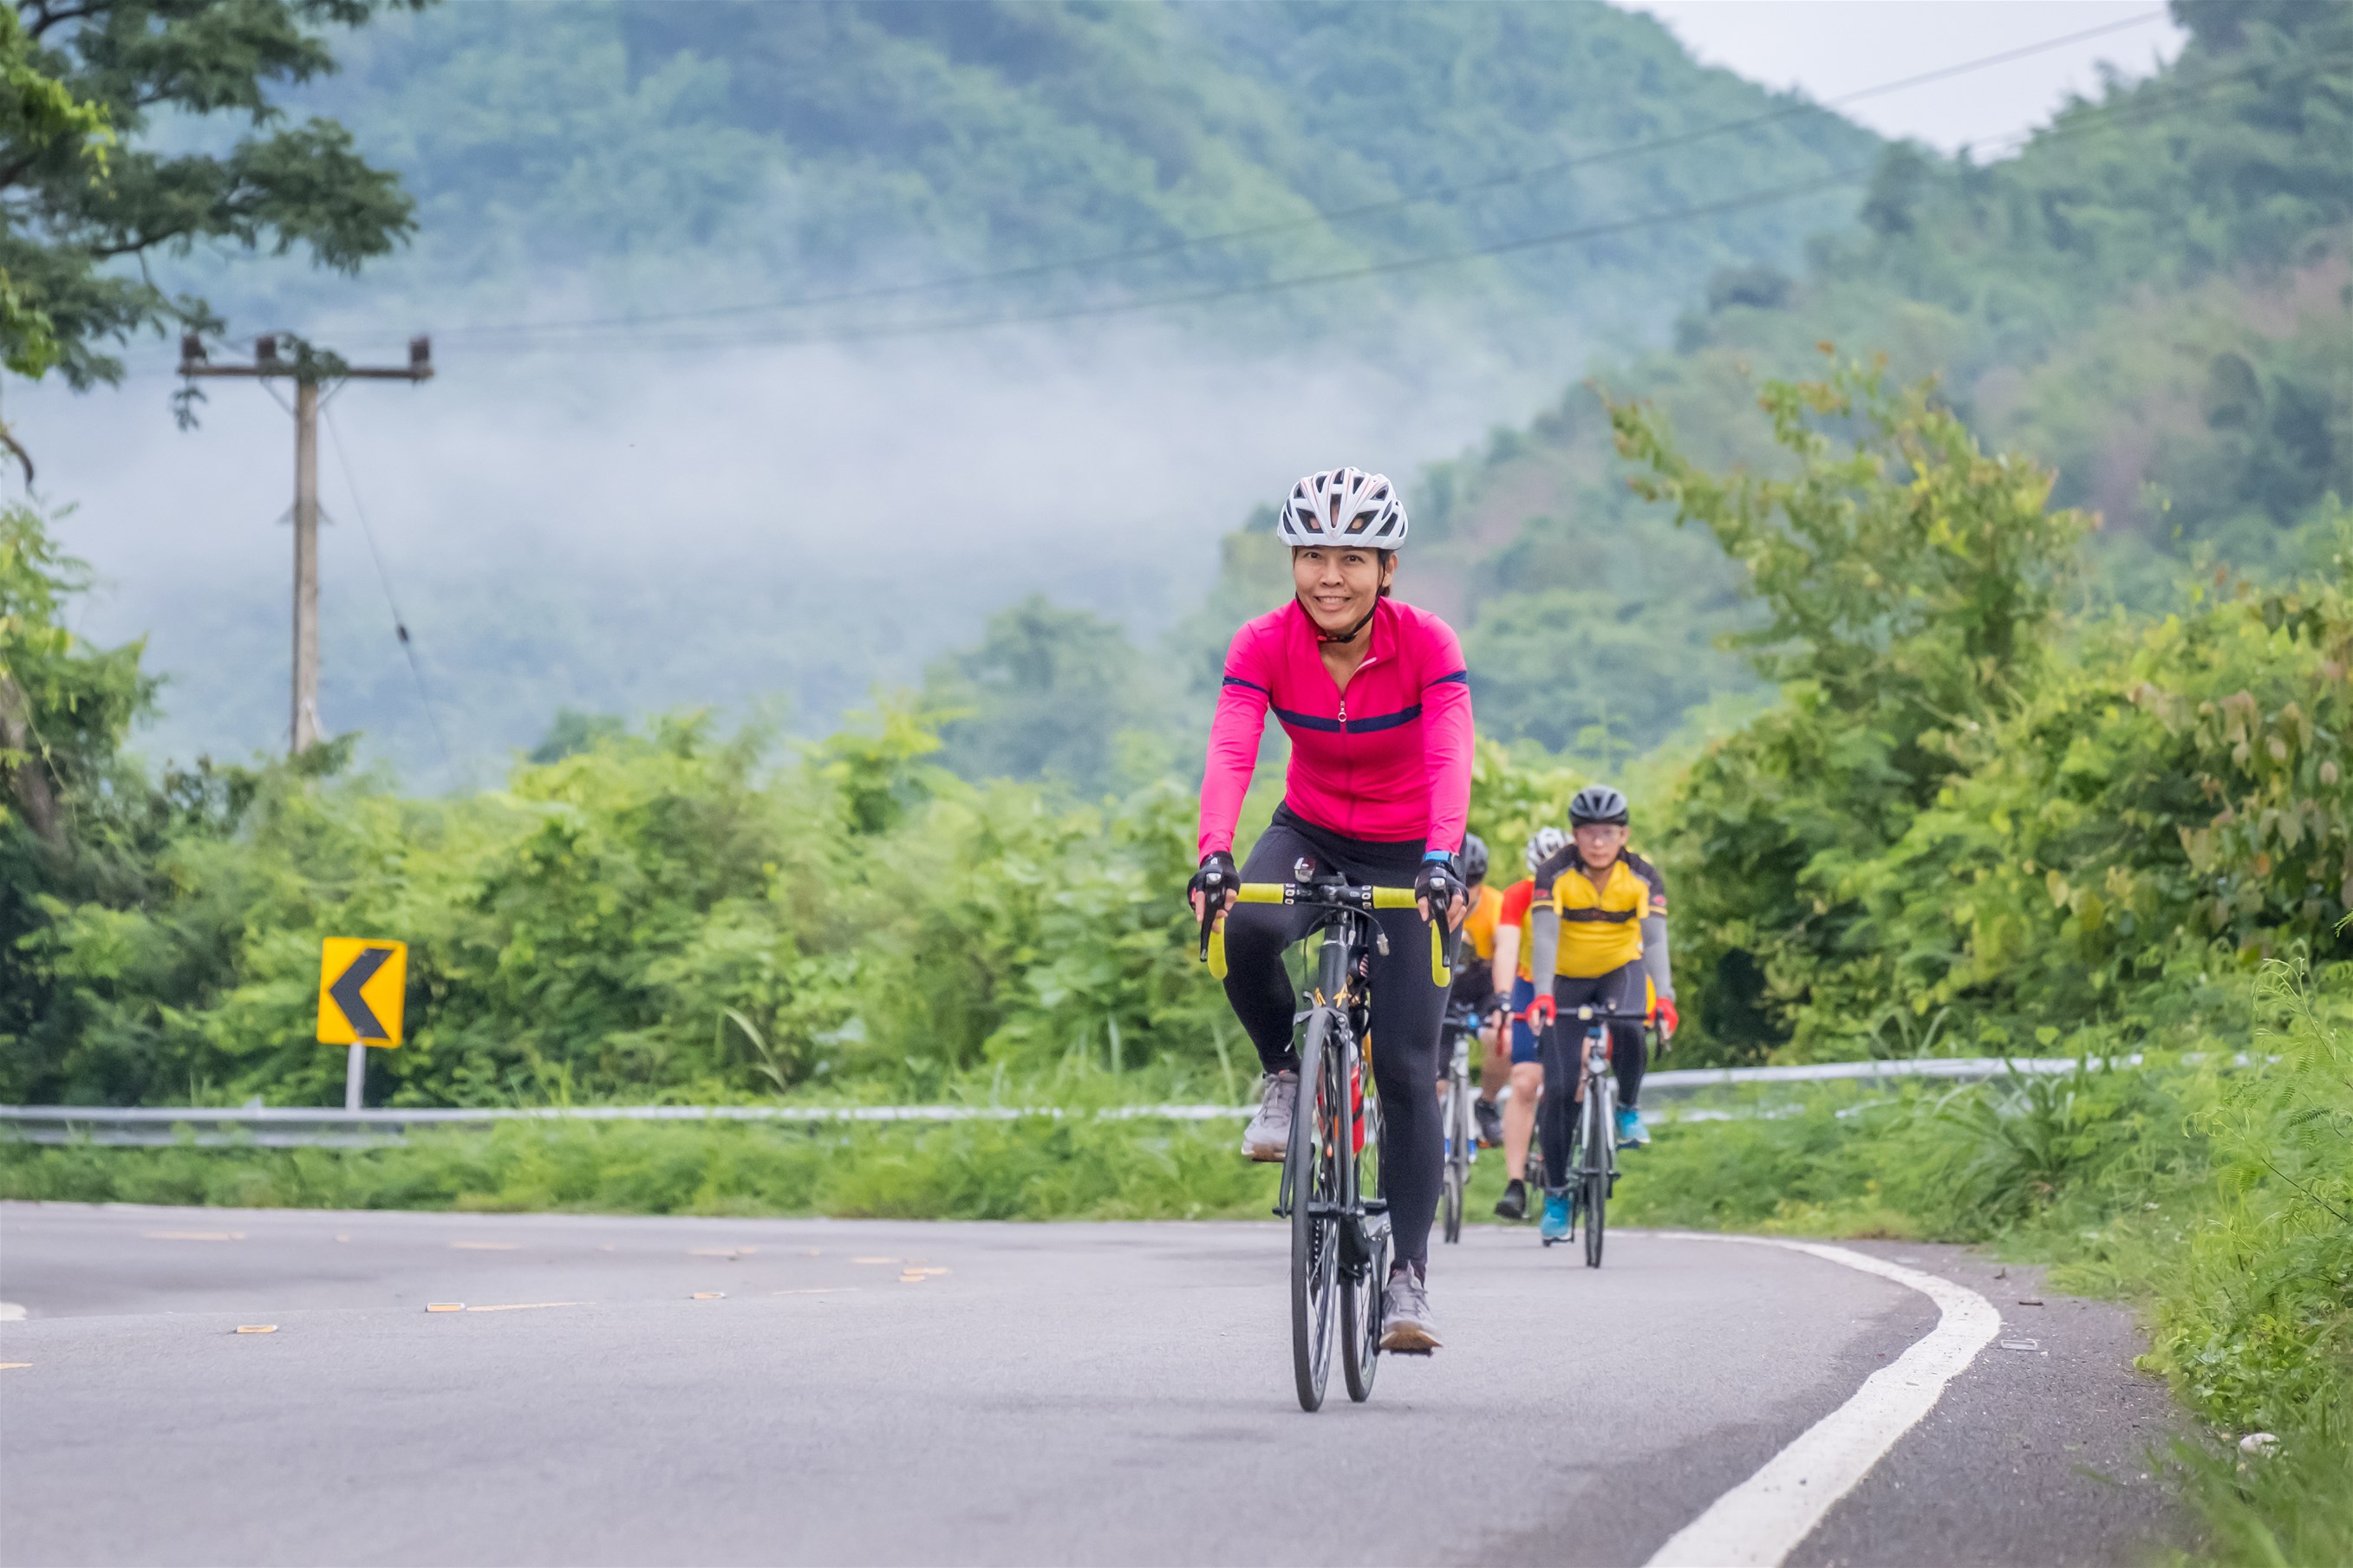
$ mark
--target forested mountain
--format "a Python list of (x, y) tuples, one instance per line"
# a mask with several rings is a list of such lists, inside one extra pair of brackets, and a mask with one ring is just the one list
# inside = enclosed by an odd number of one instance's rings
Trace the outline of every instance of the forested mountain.
[[(1438, 325), (1524, 357), (1598, 337), (1634, 343), (1718, 266), (1793, 257), (1801, 236), (1851, 211), (1852, 195), (1831, 189), (1766, 200), (1869, 160), (1877, 139), (1841, 119), (1693, 61), (1655, 21), (1599, 5), (1048, 5), (972, 0), (775, 5), (671, 0), (634, 4), (451, 5), (384, 21), (348, 40), (343, 70), (307, 95), (402, 175), (419, 204), (419, 233), (408, 257), (371, 273), (368, 309), (406, 326), (404, 308), (429, 301), (444, 321), (453, 297), (497, 324), (630, 314), (849, 292), (865, 297), (825, 310), (701, 316), (666, 330), (711, 342), (1217, 289), (1465, 251), (1634, 216), (1736, 201), (1746, 205), (1692, 222), (1224, 304), (1194, 325), (1228, 339), (1278, 325), (1441, 343)], [(219, 279), (270, 321), (311, 310), (350, 315), (350, 292), (281, 272)], [(913, 284), (1009, 272), (997, 285), (873, 295)], [(1639, 149), (1731, 122), (1757, 122), (1702, 144)], [(515, 336), (448, 331), (449, 342), (489, 353)]]
[[(1614, 760), (1659, 742), (1694, 706), (1747, 679), (1712, 640), (1743, 623), (1743, 567), (1628, 492), (1598, 391), (1648, 400), (1708, 463), (1773, 463), (1753, 405), (1758, 378), (1815, 372), (1823, 344), (1885, 359), (1898, 380), (1937, 376), (1941, 395), (1993, 448), (2020, 450), (2057, 468), (2055, 501), (2100, 515), (2086, 594), (2156, 605), (2191, 561), (2210, 558), (2260, 576), (2295, 569), (2315, 547), (2308, 525), (2329, 493), (2353, 498), (2353, 7), (2192, 0), (2176, 7), (2193, 41), (2168, 71), (2070, 108), (2012, 158), (1989, 163), (1894, 146), (1876, 167), (1857, 224), (1816, 235), (1799, 268), (1726, 268), (1693, 295), (1672, 347), (1604, 364), (1535, 423), (1425, 473), (1410, 488), (1416, 534), (1409, 591), (1465, 624), (1482, 729)], [(1247, 530), (1228, 542), (1227, 584), (1201, 637), (1273, 588), (1274, 557)]]

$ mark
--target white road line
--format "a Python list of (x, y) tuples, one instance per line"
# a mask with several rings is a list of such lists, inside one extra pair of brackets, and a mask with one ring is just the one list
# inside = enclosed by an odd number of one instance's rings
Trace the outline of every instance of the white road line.
[(17, 1302), (0, 1301), (0, 1321), (25, 1321), (27, 1317), (26, 1309)]
[(1946, 1385), (2000, 1331), (2000, 1313), (1978, 1293), (1944, 1279), (1841, 1247), (1768, 1238), (1654, 1231), (1662, 1238), (1772, 1246), (1805, 1253), (1903, 1284), (1929, 1297), (1940, 1308), (1938, 1324), (1889, 1365), (1873, 1373), (1849, 1400), (1814, 1425), (1663, 1544), (1649, 1561), (1649, 1568), (1776, 1568), (1906, 1432), (1935, 1407)]

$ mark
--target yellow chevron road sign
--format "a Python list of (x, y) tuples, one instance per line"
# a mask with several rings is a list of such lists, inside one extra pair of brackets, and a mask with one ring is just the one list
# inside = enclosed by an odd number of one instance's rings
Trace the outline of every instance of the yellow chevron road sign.
[(380, 939), (328, 938), (324, 940), (319, 993), (316, 1037), (320, 1043), (397, 1047), (403, 1037), (406, 948), (405, 942)]

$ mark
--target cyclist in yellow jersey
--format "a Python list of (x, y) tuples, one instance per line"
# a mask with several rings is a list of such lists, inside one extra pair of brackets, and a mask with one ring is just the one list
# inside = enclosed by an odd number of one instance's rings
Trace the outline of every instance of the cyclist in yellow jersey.
[[(1643, 981), (1656, 989), (1650, 1010), (1670, 1036), (1678, 1025), (1667, 942), (1665, 883), (1656, 867), (1626, 848), (1630, 814), (1624, 795), (1607, 785), (1582, 789), (1571, 804), (1571, 844), (1537, 868), (1528, 931), (1534, 972), (1556, 973), (1548, 994), (1541, 987), (1528, 1007), (1532, 1022), (1542, 1023), (1546, 1086), (1541, 1115), (1543, 1145), (1548, 1173), (1567, 1171), (1578, 1082), (1567, 1031), (1555, 1023), (1556, 1013), (1588, 1005), (1614, 1012), (1642, 1013)], [(1617, 1132), (1620, 1146), (1646, 1145), (1650, 1140), (1636, 1106), (1646, 1058), (1641, 1022), (1630, 1020), (1609, 1026), (1620, 1100)], [(1543, 1226), (1547, 1237), (1566, 1237), (1569, 1225), (1567, 1187), (1547, 1190)]]

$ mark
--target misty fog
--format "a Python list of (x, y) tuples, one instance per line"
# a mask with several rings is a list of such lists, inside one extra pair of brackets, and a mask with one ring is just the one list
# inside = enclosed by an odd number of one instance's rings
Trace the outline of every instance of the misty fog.
[[(1554, 395), (1574, 363), (1511, 372), (1467, 354), (1407, 374), (1335, 352), (1205, 350), (1172, 324), (1127, 322), (1078, 335), (991, 333), (943, 342), (672, 353), (613, 351), (496, 355), (442, 346), (429, 384), (347, 383), (322, 423), (323, 713), (330, 731), (364, 730), (364, 752), (423, 787), (492, 782), (560, 707), (627, 713), (783, 698), (792, 729), (818, 731), (881, 686), (914, 681), (925, 660), (974, 637), (989, 613), (1031, 591), (1114, 616), (1145, 637), (1190, 606), (1212, 577), (1218, 537), (1308, 469), (1345, 462), (1409, 475)], [(54, 385), (19, 395), (11, 416), (40, 464), (39, 497), (70, 510), (58, 533), (100, 577), (76, 629), (103, 645), (147, 635), (150, 668), (168, 678), (162, 712), (139, 741), (151, 758), (239, 757), (283, 744), (287, 710), (292, 435), (290, 416), (255, 383), (210, 381), (198, 429), (178, 431), (166, 405), (174, 379), (149, 350), (123, 386), (79, 398)], [(364, 510), (452, 755), (445, 765), (358, 523)]]

